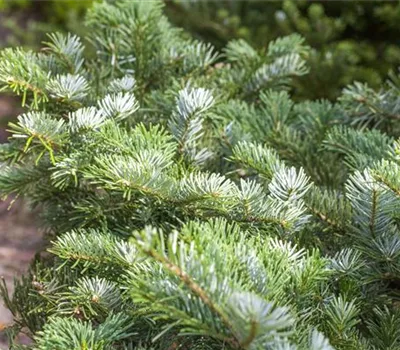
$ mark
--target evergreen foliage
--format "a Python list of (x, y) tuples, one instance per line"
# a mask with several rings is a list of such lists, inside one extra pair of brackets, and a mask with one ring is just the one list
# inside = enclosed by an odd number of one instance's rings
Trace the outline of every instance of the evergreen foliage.
[(323, 1), (289, 0), (280, 1), (242, 0), (228, 0), (224, 1), (212, 0), (194, 0), (188, 1), (172, 0), (166, 2), (168, 15), (175, 23), (186, 28), (195, 35), (213, 43), (218, 47), (223, 47), (231, 39), (240, 38), (257, 47), (263, 47), (271, 40), (294, 33), (299, 33), (313, 49), (307, 60), (311, 74), (295, 80), (294, 98), (298, 99), (307, 98), (327, 98), (333, 100), (338, 97), (342, 88), (356, 80), (366, 82), (377, 89), (385, 79), (389, 70), (396, 69), (400, 62), (400, 52), (397, 40), (398, 25), (400, 16), (400, 7), (397, 1), (358, 1)]
[[(256, 50), (240, 39), (232, 42), (221, 52), (186, 35), (167, 21), (161, 1), (137, 2), (122, 0), (96, 3), (87, 15), (88, 36), (84, 41), (73, 35), (51, 34), (41, 53), (9, 48), (0, 53), (0, 88), (19, 94), (26, 112), (10, 125), (10, 142), (1, 146), (0, 192), (4, 196), (17, 195), (40, 207), (49, 242), (48, 252), (39, 254), (27, 276), (15, 282), (15, 295), (9, 296), (5, 285), (1, 287), (4, 300), (16, 320), (7, 330), (11, 349), (321, 349), (396, 349), (400, 348), (398, 295), (400, 275), (399, 207), (400, 203), (398, 105), (400, 87), (397, 75), (378, 92), (361, 83), (349, 86), (335, 104), (324, 100), (295, 103), (290, 95), (293, 79), (307, 73), (306, 59), (310, 49), (298, 34), (272, 41), (266, 49)], [(29, 347), (17, 344), (14, 337), (22, 330), (35, 341)], [(96, 55), (86, 57), (85, 46), (93, 45)]]

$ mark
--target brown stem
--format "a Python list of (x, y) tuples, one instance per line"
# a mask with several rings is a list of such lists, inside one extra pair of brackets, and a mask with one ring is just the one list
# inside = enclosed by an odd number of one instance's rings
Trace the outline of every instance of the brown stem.
[[(173, 263), (168, 259), (161, 255), (157, 253), (153, 250), (150, 249), (145, 251), (147, 254), (165, 266), (169, 271), (175, 275), (195, 294), (201, 299), (203, 303), (209, 307), (211, 311), (218, 315), (229, 329), (233, 335), (232, 327), (227, 316), (222, 312), (217, 305), (215, 305), (204, 289), (198, 284), (192, 280), (190, 276), (177, 265)], [(232, 338), (228, 338), (227, 341), (236, 349), (240, 349), (240, 342), (233, 336)]]

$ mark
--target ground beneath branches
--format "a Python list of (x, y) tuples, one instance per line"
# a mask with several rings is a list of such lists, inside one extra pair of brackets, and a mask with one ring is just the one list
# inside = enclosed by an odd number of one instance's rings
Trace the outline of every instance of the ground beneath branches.
[[(42, 244), (41, 236), (38, 231), (34, 214), (19, 200), (9, 210), (10, 201), (0, 201), (0, 275), (4, 278), (11, 294), (13, 291), (13, 281), (15, 277), (19, 277), (28, 269), (29, 265), (37, 250), (39, 250)], [(0, 95), (0, 142), (6, 142), (7, 136), (5, 131), (6, 121), (19, 113), (15, 108), (14, 100)], [(12, 316), (8, 310), (4, 307), (1, 299), (0, 304), (0, 330), (12, 322)], [(7, 349), (7, 345), (4, 338), (0, 332), (0, 349)]]

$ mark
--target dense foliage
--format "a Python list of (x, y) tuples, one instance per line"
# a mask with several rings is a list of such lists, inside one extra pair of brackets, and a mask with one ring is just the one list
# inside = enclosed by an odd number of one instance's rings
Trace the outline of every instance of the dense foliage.
[[(297, 33), (271, 42), (264, 49), (255, 49), (243, 40), (232, 41), (219, 53), (210, 45), (194, 40), (166, 20), (161, 2), (136, 2), (122, 0), (96, 3), (87, 15), (88, 37), (84, 39), (97, 55), (86, 58), (84, 42), (75, 35), (52, 34), (41, 52), (7, 49), (0, 53), (0, 87), (20, 95), (26, 112), (10, 125), (11, 140), (1, 148), (0, 194), (22, 196), (42, 209), (44, 226), (50, 240), (48, 252), (39, 254), (28, 275), (16, 283), (13, 297), (2, 287), (3, 298), (16, 320), (7, 330), (11, 349), (227, 349), (399, 349), (400, 343), (398, 296), (400, 277), (399, 194), (399, 118), (400, 79), (396, 75), (378, 92), (358, 82), (348, 87), (337, 102), (319, 101), (293, 102), (290, 95), (293, 78), (307, 74), (306, 58), (311, 50)], [(22, 330), (35, 341), (29, 348), (16, 344), (14, 337)]]
[(82, 34), (83, 26), (81, 25), (84, 14), (91, 5), (94, 0), (61, 0), (48, 0), (44, 1), (30, 0), (0, 0), (0, 48), (12, 46), (23, 46), (38, 49), (46, 36), (46, 33), (54, 31), (60, 31), (64, 32), (73, 30), (75, 34)]
[(167, 8), (169, 17), (195, 34), (218, 46), (223, 46), (232, 38), (242, 38), (257, 47), (263, 47), (270, 41), (284, 35), (299, 33), (313, 49), (308, 59), (311, 73), (295, 81), (295, 98), (336, 98), (344, 86), (355, 80), (365, 81), (377, 89), (385, 79), (388, 71), (400, 65), (400, 51), (397, 41), (400, 15), (400, 6), (398, 1), (316, 1), (296, 0), (274, 1), (251, 1), (241, 0), (213, 1), (207, 0), (181, 1), (167, 1)]
[(68, 22), (72, 17), (81, 16), (84, 11), (91, 6), (94, 0), (81, 0), (83, 1), (66, 0), (62, 2), (54, 0), (49, 0), (45, 3), (33, 0), (0, 0), (0, 13), (4, 13), (8, 17), (19, 17), (20, 13), (26, 15), (30, 14), (32, 19), (40, 20), (49, 24), (60, 24), (69, 27)]

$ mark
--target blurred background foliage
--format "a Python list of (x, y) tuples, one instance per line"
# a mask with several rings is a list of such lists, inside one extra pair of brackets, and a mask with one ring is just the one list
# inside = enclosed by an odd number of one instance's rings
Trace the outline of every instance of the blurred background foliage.
[(87, 8), (91, 6), (94, 0), (0, 0), (0, 47), (13, 46), (22, 46), (31, 47), (35, 49), (41, 46), (41, 42), (46, 39), (46, 33), (57, 31), (71, 31), (78, 34), (84, 31), (82, 23), (82, 19)]
[(308, 44), (314, 49), (309, 58), (311, 73), (298, 80), (295, 98), (336, 98), (343, 87), (354, 80), (366, 82), (376, 88), (385, 80), (389, 70), (395, 70), (400, 64), (400, 38), (398, 34), (400, 27), (400, 1), (307, 1), (303, 0), (291, 1), (199, 1), (170, 1), (167, 7), (169, 15), (178, 24), (219, 47), (223, 46), (231, 38), (242, 38), (250, 42), (253, 46), (261, 48), (266, 46), (268, 42), (278, 37), (296, 32), (304, 36)]
[[(388, 72), (400, 66), (400, 45), (398, 33), (400, 26), (400, 1), (315, 1), (299, 0), (295, 1), (223, 0), (167, 0), (166, 11), (172, 21), (200, 38), (210, 42), (220, 49), (231, 39), (242, 38), (261, 50), (267, 46), (268, 42), (278, 37), (296, 32), (304, 36), (307, 42), (313, 49), (308, 59), (311, 70), (309, 74), (297, 80), (294, 99), (336, 98), (344, 86), (356, 80), (369, 83), (372, 88), (378, 88), (386, 78)], [(23, 0), (0, 0), (0, 47), (21, 45), (36, 48), (45, 38), (45, 33), (52, 31), (72, 31), (80, 35), (84, 30), (81, 19), (93, 0), (51, 0), (47, 1)]]

